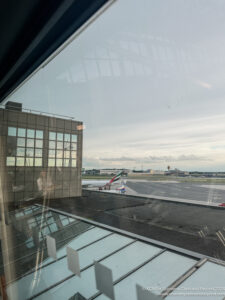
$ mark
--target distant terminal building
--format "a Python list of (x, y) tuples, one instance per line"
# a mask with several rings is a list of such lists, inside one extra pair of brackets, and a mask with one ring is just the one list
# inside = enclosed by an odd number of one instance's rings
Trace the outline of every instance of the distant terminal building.
[(128, 177), (142, 178), (143, 177), (150, 176), (150, 172), (146, 172), (142, 171), (138, 172), (140, 171), (133, 171), (132, 173), (131, 171), (128, 175)]
[(81, 195), (81, 179), (82, 157), (82, 135), (83, 127), (82, 122), (74, 121), (75, 120), (22, 111), (22, 104), (11, 102), (5, 106), (5, 109), (0, 109), (0, 157), (1, 183), (4, 188), (4, 197), (9, 198), (4, 201), (16, 203), (40, 197), (53, 198), (72, 197)]
[(86, 170), (82, 173), (85, 175), (92, 175), (92, 176), (96, 175), (100, 175), (100, 170), (96, 169), (89, 169), (91, 170)]
[(155, 170), (151, 169), (150, 172), (151, 175), (165, 175), (165, 171), (159, 170)]
[(155, 175), (165, 175), (165, 171), (150, 169), (146, 170), (133, 170), (130, 174), (129, 172), (128, 176), (141, 177), (139, 178), (143, 177)]
[(122, 171), (123, 171), (123, 174), (126, 175), (131, 171), (128, 169), (100, 169), (100, 175), (108, 175), (112, 176), (117, 174)]
[(180, 170), (176, 168), (174, 170), (170, 170), (166, 172), (166, 175), (171, 175), (183, 177), (191, 175), (188, 173), (190, 172)]
[(189, 173), (191, 176), (196, 177), (211, 177), (224, 178), (225, 176), (225, 172), (205, 172), (193, 171)]

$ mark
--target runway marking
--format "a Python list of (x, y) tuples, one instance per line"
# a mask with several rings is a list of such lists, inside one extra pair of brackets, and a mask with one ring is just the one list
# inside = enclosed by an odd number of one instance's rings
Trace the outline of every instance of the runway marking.
[(214, 189), (218, 190), (225, 191), (225, 185), (197, 185), (204, 188), (207, 188), (211, 190)]

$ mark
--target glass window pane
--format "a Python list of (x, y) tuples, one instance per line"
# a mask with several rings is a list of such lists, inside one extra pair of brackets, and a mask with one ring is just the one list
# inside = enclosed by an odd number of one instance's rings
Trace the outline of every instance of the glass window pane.
[(21, 137), (25, 137), (26, 135), (26, 129), (22, 128), (18, 128), (18, 136)]
[(56, 162), (56, 166), (58, 167), (62, 167), (62, 159), (57, 159)]
[(77, 144), (75, 143), (71, 143), (71, 150), (77, 150)]
[(57, 158), (63, 158), (63, 151), (61, 150), (57, 150)]
[(77, 135), (71, 135), (71, 141), (73, 142), (77, 142)]
[(64, 141), (69, 142), (70, 142), (70, 134), (64, 134)]
[(35, 158), (35, 166), (42, 166), (42, 158)]
[(64, 159), (64, 167), (69, 167), (70, 160), (68, 159)]
[(43, 141), (41, 140), (36, 140), (36, 148), (43, 148)]
[(35, 149), (35, 157), (42, 157), (42, 149)]
[(36, 138), (39, 139), (43, 139), (43, 131), (41, 130), (36, 130)]
[(64, 149), (69, 150), (70, 150), (71, 146), (71, 143), (69, 142), (64, 142)]
[(27, 167), (32, 166), (33, 166), (33, 158), (26, 158), (26, 166), (29, 166)]
[(57, 149), (63, 149), (63, 142), (57, 142)]
[(8, 166), (15, 166), (15, 157), (7, 157), (6, 164)]
[(17, 128), (13, 127), (8, 127), (8, 135), (11, 136), (16, 136)]
[(44, 227), (46, 228), (43, 228), (42, 233), (43, 231), (43, 234), (47, 235), (48, 233), (49, 235), (50, 231), (48, 227)]
[(72, 167), (76, 167), (76, 160), (74, 158), (72, 161)]
[(55, 157), (55, 150), (49, 150), (49, 157), (52, 157), (50, 158)]
[(17, 139), (16, 137), (8, 136), (7, 139), (7, 156), (14, 156), (12, 157), (16, 156), (16, 151), (17, 145), (16, 147)]
[(55, 165), (55, 159), (48, 159), (48, 166), (50, 167), (54, 167)]
[(28, 129), (27, 132), (27, 137), (32, 138), (36, 137), (35, 136), (35, 130), (31, 129)]
[(51, 149), (55, 149), (55, 142), (53, 141), (49, 141), (49, 148)]
[(74, 159), (76, 159), (76, 151), (71, 151), (71, 157)]
[(70, 151), (64, 151), (64, 158), (70, 158)]
[(69, 224), (69, 220), (67, 218), (62, 220), (61, 221), (62, 225), (65, 226)]
[(52, 140), (56, 140), (56, 133), (54, 132), (50, 132), (49, 135), (49, 139)]
[(24, 158), (25, 154), (25, 148), (19, 148), (18, 146), (17, 151), (17, 156), (23, 156)]
[(49, 224), (50, 231), (53, 232), (57, 231), (58, 230), (57, 225), (58, 224), (51, 224), (50, 226)]
[[(121, 299), (122, 295), (126, 294), (126, 299), (131, 299), (135, 293), (135, 286), (136, 282), (145, 287), (157, 287), (155, 291), (159, 294), (161, 290), (163, 290), (167, 287), (178, 278), (185, 272), (190, 268), (193, 267), (195, 261), (187, 257), (173, 253), (169, 251), (166, 251), (140, 268), (136, 272), (132, 272), (129, 276), (124, 279), (122, 285), (121, 282), (117, 285), (116, 290), (117, 299)], [(176, 300), (185, 299), (211, 299), (216, 299), (216, 297), (208, 297), (200, 296), (188, 297), (191, 295), (186, 291), (196, 291), (200, 294), (199, 289), (204, 290), (201, 288), (204, 281), (201, 277), (201, 281), (195, 276), (195, 282), (199, 283), (194, 287), (198, 286), (198, 288), (189, 290), (189, 285), (187, 289), (178, 288), (178, 291), (185, 291), (181, 297), (177, 295), (167, 297), (167, 299), (178, 299)], [(150, 276), (146, 274), (156, 274), (156, 276)], [(208, 274), (207, 270), (204, 271)], [(153, 297), (149, 297), (150, 300)]]
[(34, 149), (32, 148), (27, 148), (26, 151), (26, 156), (29, 157), (33, 157), (34, 155)]
[(17, 157), (16, 162), (16, 166), (24, 166), (24, 158), (20, 157)]
[(33, 149), (34, 145), (34, 139), (27, 139), (27, 147), (32, 147)]
[(63, 133), (57, 133), (57, 140), (59, 141), (63, 141)]
[(17, 146), (24, 147), (25, 147), (25, 138), (18, 138), (17, 141)]

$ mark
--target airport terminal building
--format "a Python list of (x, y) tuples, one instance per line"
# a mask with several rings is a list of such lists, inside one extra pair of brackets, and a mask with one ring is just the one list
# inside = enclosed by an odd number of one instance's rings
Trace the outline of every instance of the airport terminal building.
[(64, 118), (24, 111), (19, 103), (8, 102), (4, 109), (0, 109), (0, 137), (1, 153), (0, 165), (1, 169), (2, 185), (7, 193), (3, 193), (5, 203), (12, 203), (17, 204), (21, 202), (43, 197), (49, 199), (56, 198), (80, 196), (81, 192), (82, 145), (82, 122), (75, 121), (70, 118)]

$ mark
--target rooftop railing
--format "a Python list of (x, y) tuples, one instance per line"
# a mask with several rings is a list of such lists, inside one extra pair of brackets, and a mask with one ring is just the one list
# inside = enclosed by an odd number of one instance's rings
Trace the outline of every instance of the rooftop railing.
[[(37, 114), (41, 115), (54, 117), (67, 119), (71, 120), (75, 120), (75, 118), (74, 117), (58, 114), (50, 113), (37, 110), (28, 108), (22, 108), (22, 112), (27, 112), (35, 114)], [(19, 111), (15, 109), (15, 110), (13, 108), (13, 107), (9, 109), (8, 107), (7, 109), (5, 105), (0, 105), (0, 109), (1, 108), (5, 110), (9, 110), (16, 111)]]

